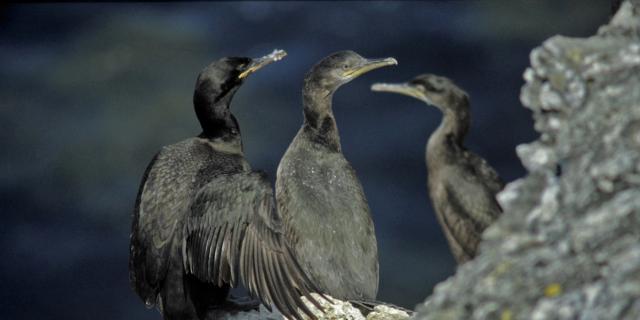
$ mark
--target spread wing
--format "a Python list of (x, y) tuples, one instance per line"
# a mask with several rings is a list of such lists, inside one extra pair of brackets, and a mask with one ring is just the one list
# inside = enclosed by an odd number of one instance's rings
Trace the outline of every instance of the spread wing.
[(187, 205), (186, 196), (189, 182), (175, 167), (180, 158), (171, 157), (171, 150), (164, 149), (156, 155), (148, 166), (142, 180), (135, 206), (131, 236), (129, 265), (130, 271), (130, 281), (135, 290), (149, 307), (156, 303), (156, 298), (167, 271), (171, 245), (176, 226), (181, 220)]
[(186, 272), (194, 275), (201, 280), (219, 285), (228, 284), (235, 287), (240, 279), (253, 296), (257, 296), (269, 309), (272, 303), (286, 316), (302, 319), (299, 309), (314, 318), (299, 296), (306, 296), (308, 300), (317, 304), (309, 293), (317, 291), (300, 267), (284, 237), (281, 219), (275, 208), (272, 188), (263, 175), (258, 173), (239, 173), (219, 176), (203, 187), (197, 194), (185, 227), (185, 236), (183, 244), (183, 261)]

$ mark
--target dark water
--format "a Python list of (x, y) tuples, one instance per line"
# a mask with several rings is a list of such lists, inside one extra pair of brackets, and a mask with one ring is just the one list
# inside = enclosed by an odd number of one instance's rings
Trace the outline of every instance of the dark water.
[(232, 108), (242, 127), (247, 158), (252, 165), (275, 176), (276, 165), (301, 123), (301, 79), (311, 64), (335, 50), (352, 49), (367, 57), (396, 57), (400, 66), (372, 72), (344, 87), (335, 95), (334, 108), (341, 134), (344, 152), (359, 174), (372, 208), (379, 242), (381, 273), (379, 299), (411, 308), (431, 292), (434, 285), (454, 273), (454, 264), (427, 197), (424, 149), (427, 138), (441, 120), (438, 111), (406, 97), (369, 92), (372, 81), (404, 81), (423, 71), (449, 76), (470, 93), (474, 123), (466, 145), (486, 158), (508, 182), (525, 174), (513, 148), (536, 138), (529, 112), (521, 106), (518, 97), (530, 50), (552, 35), (583, 36), (592, 34), (609, 16), (609, 1), (549, 1), (363, 2), (331, 3), (272, 2), (124, 4), (44, 4), (5, 6), (0, 8), (0, 171), (0, 253), (0, 319), (159, 319), (158, 312), (146, 310), (128, 285), (127, 265), (130, 218), (137, 187), (146, 164), (160, 147), (199, 133), (191, 102), (193, 86), (199, 70), (213, 60), (226, 55), (260, 56), (280, 47), (288, 51), (288, 58), (253, 75), (237, 94)]

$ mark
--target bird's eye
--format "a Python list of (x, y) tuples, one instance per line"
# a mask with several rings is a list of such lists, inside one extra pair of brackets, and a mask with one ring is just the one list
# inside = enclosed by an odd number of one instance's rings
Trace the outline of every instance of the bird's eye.
[(427, 82), (423, 84), (424, 89), (427, 91), (437, 91), (436, 86), (437, 85), (433, 85), (435, 84), (431, 82)]
[(350, 67), (346, 64), (344, 64), (342, 67), (343, 70), (346, 70)]
[(430, 82), (428, 82), (424, 84), (425, 89), (428, 91), (436, 93), (440, 93), (444, 91), (443, 85), (437, 83)]

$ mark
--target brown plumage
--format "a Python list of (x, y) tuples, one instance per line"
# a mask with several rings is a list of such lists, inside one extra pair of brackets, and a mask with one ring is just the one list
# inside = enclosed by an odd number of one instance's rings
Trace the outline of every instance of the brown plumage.
[(379, 83), (372, 86), (372, 90), (399, 93), (416, 98), (441, 110), (444, 116), (439, 127), (429, 138), (426, 150), (429, 194), (439, 222), (445, 234), (455, 259), (461, 264), (471, 259), (476, 255), (483, 231), (503, 212), (495, 198), (496, 193), (500, 191), (504, 185), (495, 170), (483, 159), (464, 147), (464, 139), (470, 127), (469, 98), (466, 93), (447, 78), (429, 74), (423, 74), (406, 83), (398, 84)]

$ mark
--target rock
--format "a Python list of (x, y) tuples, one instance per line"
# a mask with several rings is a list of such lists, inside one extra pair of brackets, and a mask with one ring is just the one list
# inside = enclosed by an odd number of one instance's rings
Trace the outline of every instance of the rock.
[(367, 320), (402, 320), (409, 319), (410, 316), (407, 312), (383, 305), (375, 306), (373, 311), (367, 315)]
[[(375, 306), (373, 311), (365, 318), (361, 311), (348, 302), (326, 296), (329, 301), (314, 293), (313, 296), (320, 304), (324, 310), (324, 313), (319, 310), (304, 297), (302, 298), (318, 320), (404, 320), (409, 318), (409, 314), (402, 310), (396, 309), (390, 306), (384, 305)], [(259, 310), (254, 311), (229, 313), (225, 312), (213, 312), (207, 315), (207, 319), (216, 320), (287, 320), (275, 308), (273, 312), (269, 312), (265, 307), (261, 305)]]
[(365, 318), (360, 311), (348, 302), (343, 301), (326, 296), (331, 302), (328, 301), (316, 294), (312, 294), (314, 298), (318, 301), (324, 310), (324, 313), (308, 302), (305, 297), (302, 298), (314, 314), (319, 320), (336, 320), (340, 319), (351, 320), (365, 320)]
[(539, 140), (518, 147), (516, 151), (529, 172), (525, 178), (512, 182), (497, 196), (506, 213), (483, 234), (479, 257), (459, 267), (456, 275), (436, 287), (433, 295), (418, 307), (413, 319), (640, 319), (640, 1), (624, 2), (609, 24), (600, 28), (597, 35), (584, 39), (555, 36), (531, 52), (531, 67), (524, 72), (526, 83), (521, 92), (521, 102), (532, 111), (536, 129), (540, 134)]

